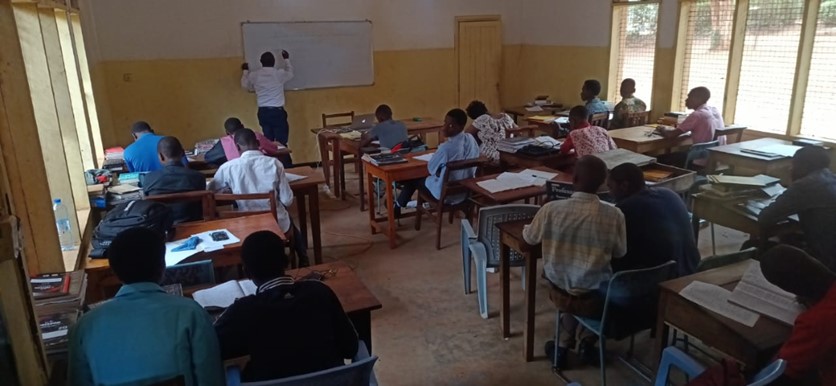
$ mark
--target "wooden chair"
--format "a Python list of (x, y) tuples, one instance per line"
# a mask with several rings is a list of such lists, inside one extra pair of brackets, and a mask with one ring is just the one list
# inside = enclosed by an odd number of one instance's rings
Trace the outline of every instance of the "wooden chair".
[[(468, 221), (472, 219), (471, 201), (466, 198), (461, 202), (453, 205), (444, 202), (449, 197), (459, 195), (467, 195), (470, 191), (456, 181), (450, 181), (450, 176), (452, 172), (476, 167), (477, 168), (487, 161), (484, 157), (478, 158), (449, 162), (444, 169), (442, 177), (442, 188), (440, 196), (437, 200), (428, 192), (420, 190), (418, 195), (416, 213), (415, 229), (420, 230), (422, 217), (424, 213), (431, 214), (436, 213), (433, 218), (437, 225), (436, 244), (436, 248), (440, 250), (440, 240), (444, 212), (449, 212), (449, 222), (452, 224), (454, 213), (458, 210), (463, 211)], [(431, 204), (429, 208), (424, 208), (424, 202)]]
[(625, 118), (624, 127), (633, 127), (645, 125), (649, 122), (650, 111), (644, 111), (642, 112), (628, 113)]
[[(275, 191), (271, 191), (266, 193), (240, 194), (214, 193), (214, 199), (217, 205), (214, 209), (217, 218), (232, 218), (267, 213), (271, 213), (278, 222), (277, 213), (277, 200)], [(225, 204), (241, 200), (262, 200), (267, 199), (269, 203), (269, 209), (253, 211), (239, 210), (221, 210), (219, 206), (225, 206)]]
[[(329, 114), (321, 114), (323, 128), (332, 127), (348, 126), (352, 124), (355, 114), (354, 110), (348, 112)], [(355, 154), (340, 151), (341, 162), (339, 181), (334, 182), (340, 184), (341, 190), (341, 198), (344, 198), (345, 192), (345, 161), (349, 155), (355, 158), (354, 162), (355, 166), (355, 172), (359, 172), (361, 167), (359, 159)], [(328, 143), (326, 151), (331, 152), (333, 144)], [(334, 160), (330, 160), (327, 165), (321, 165), (325, 168), (329, 168)], [(340, 119), (338, 122), (330, 121)]]
[(211, 220), (215, 218), (215, 208), (216, 206), (213, 192), (205, 190), (200, 191), (196, 191), (146, 196), (145, 199), (148, 200), (163, 203), (167, 205), (193, 203), (200, 200), (201, 204), (202, 216), (203, 220)]
[(603, 112), (601, 113), (590, 114), (589, 119), (588, 117), (589, 123), (593, 126), (603, 127), (601, 128), (607, 129), (609, 125), (609, 112)]

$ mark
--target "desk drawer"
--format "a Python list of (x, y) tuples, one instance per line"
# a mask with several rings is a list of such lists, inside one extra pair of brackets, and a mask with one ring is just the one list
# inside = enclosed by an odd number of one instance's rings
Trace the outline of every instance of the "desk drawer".
[(663, 164), (654, 163), (640, 167), (644, 171), (650, 171), (671, 172), (672, 174), (663, 180), (658, 182), (647, 181), (648, 186), (663, 187), (673, 190), (674, 192), (681, 193), (687, 192), (692, 186), (696, 179), (696, 172)]

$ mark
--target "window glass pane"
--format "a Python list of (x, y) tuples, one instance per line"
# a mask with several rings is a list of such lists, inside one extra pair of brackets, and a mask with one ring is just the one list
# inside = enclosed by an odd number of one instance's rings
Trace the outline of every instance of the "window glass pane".
[(620, 100), (618, 84), (625, 78), (632, 78), (636, 81), (637, 87), (636, 97), (647, 103), (649, 109), (653, 81), (654, 63), (656, 46), (658, 7), (655, 3), (614, 7), (614, 26), (617, 30), (618, 41), (613, 43), (618, 44), (617, 51), (618, 55), (616, 71), (616, 84), (609, 85), (609, 101), (616, 102)]
[(824, 0), (821, 5), (814, 43), (806, 96), (804, 106), (801, 130), (802, 135), (832, 140), (836, 139), (836, 129), (830, 124), (834, 111), (834, 103), (836, 103), (836, 0)]
[(725, 89), (735, 5), (736, 0), (698, 0), (691, 5), (688, 20), (686, 43), (684, 54), (684, 63), (679, 109), (685, 111), (685, 100), (690, 89), (701, 86), (706, 87), (710, 90), (712, 95), (710, 104), (716, 107), (722, 111)]
[(796, 68), (804, 0), (751, 0), (746, 25), (742, 63), (736, 109), (735, 122), (757, 130), (784, 134), (787, 130), (791, 97), (794, 85), (794, 76)]

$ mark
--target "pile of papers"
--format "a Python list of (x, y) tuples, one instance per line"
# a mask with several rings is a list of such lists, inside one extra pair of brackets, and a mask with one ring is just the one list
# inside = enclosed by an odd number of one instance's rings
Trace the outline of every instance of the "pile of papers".
[(497, 146), (497, 150), (503, 152), (510, 153), (514, 153), (526, 146), (531, 145), (536, 145), (536, 140), (528, 137), (515, 137), (513, 138), (508, 138), (500, 140)]
[(699, 188), (708, 195), (717, 198), (737, 198), (750, 196), (768, 198), (780, 195), (784, 189), (779, 183), (779, 179), (765, 175), (759, 175), (752, 177), (733, 176), (723, 175), (710, 175), (706, 177), (711, 184), (703, 185)]
[(553, 123), (554, 121), (558, 119), (558, 117), (549, 115), (550, 116), (542, 115), (536, 115), (526, 118), (530, 121), (533, 121), (545, 123)]
[(124, 170), (124, 148), (120, 147), (113, 147), (105, 150), (104, 161), (101, 167), (108, 170), (115, 171), (120, 171)]
[(740, 152), (752, 154), (763, 157), (775, 159), (780, 158), (790, 158), (802, 147), (793, 145), (776, 144), (757, 148), (741, 148)]
[(70, 272), (38, 275), (30, 279), (34, 300), (34, 307), (38, 320), (44, 345), (48, 354), (61, 353), (67, 351), (68, 333), (69, 329), (76, 321), (83, 305), (87, 288), (87, 274), (82, 270)]
[(624, 163), (632, 163), (641, 167), (655, 162), (657, 160), (653, 157), (650, 157), (643, 154), (636, 153), (625, 149), (615, 149), (605, 152), (596, 154), (597, 157), (604, 161), (607, 166), (607, 169), (610, 170)]
[(495, 193), (505, 191), (512, 190), (534, 186), (544, 186), (547, 181), (556, 177), (558, 173), (553, 173), (530, 169), (525, 170), (517, 173), (511, 172), (505, 172), (492, 179), (478, 182), (477, 185), (491, 193)]

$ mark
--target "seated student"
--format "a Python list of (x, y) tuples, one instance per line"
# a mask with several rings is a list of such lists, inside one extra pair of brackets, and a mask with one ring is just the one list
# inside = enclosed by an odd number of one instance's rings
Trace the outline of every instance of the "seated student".
[(481, 155), (487, 158), (492, 164), (499, 164), (499, 153), (497, 149), (498, 143), (502, 140), (506, 138), (506, 130), (517, 128), (517, 126), (513, 119), (507, 114), (501, 112), (496, 114), (491, 114), (483, 102), (474, 99), (467, 107), (466, 110), (468, 116), (472, 121), (465, 131), (473, 136), (480, 147), (480, 151)]
[(616, 144), (610, 136), (606, 129), (596, 126), (591, 126), (588, 120), (589, 112), (584, 106), (575, 106), (570, 110), (569, 117), (569, 123), (570, 131), (560, 148), (561, 154), (569, 154), (573, 149), (578, 157), (609, 151), (617, 148)]
[[(182, 159), (185, 155), (184, 149), (177, 138), (168, 136), (161, 139), (158, 144), (158, 152), (160, 160), (163, 165), (163, 169), (152, 172), (141, 177), (143, 191), (146, 196), (195, 191), (206, 189), (206, 178), (200, 173), (183, 166)], [(175, 224), (181, 222), (201, 220), (203, 216), (202, 211), (202, 206), (200, 202), (169, 203), (172, 210)]]
[(767, 229), (791, 215), (798, 214), (806, 250), (831, 270), (836, 270), (836, 175), (829, 169), (831, 161), (828, 151), (818, 147), (803, 147), (796, 152), (792, 160), (792, 184), (773, 202), (761, 211), (758, 218), (759, 225)]
[(362, 135), (360, 147), (367, 147), (374, 140), (379, 140), (381, 148), (392, 149), (409, 140), (407, 129), (403, 122), (392, 120), (393, 113), (390, 107), (385, 104), (381, 104), (376, 108), (375, 115), (378, 123), (370, 130)]
[(765, 278), (773, 284), (797, 296), (798, 301), (807, 308), (796, 319), (790, 336), (778, 352), (777, 357), (786, 361), (787, 365), (782, 378), (777, 381), (775, 385), (836, 385), (836, 334), (832, 333), (833, 322), (836, 318), (836, 275), (814, 258), (800, 250), (783, 244), (772, 249), (760, 257), (762, 271)]
[[(467, 115), (462, 109), (454, 109), (449, 111), (445, 117), (444, 124), (442, 131), (446, 139), (438, 148), (428, 163), (429, 176), (424, 179), (409, 180), (401, 182), (403, 186), (397, 198), (396, 214), (399, 214), (400, 208), (406, 208), (416, 190), (420, 189), (430, 192), (437, 200), (441, 194), (443, 180), (442, 179), (447, 163), (455, 161), (477, 158), (479, 157), (479, 148), (473, 136), (467, 133), (462, 133), (467, 122)], [(476, 172), (475, 168), (454, 171), (448, 180), (456, 181), (474, 177)]]
[[(294, 247), (300, 259), (300, 265), (308, 266), (307, 251), (307, 242), (293, 226), (290, 216), (286, 208), (293, 203), (294, 196), (285, 173), (282, 163), (275, 158), (263, 154), (260, 150), (260, 145), (256, 135), (252, 130), (244, 128), (235, 131), (234, 138), (237, 146), (241, 153), (240, 157), (229, 161), (220, 166), (208, 188), (213, 191), (221, 191), (230, 190), (234, 194), (252, 194), (276, 191), (279, 204), (277, 208), (278, 223), (281, 229), (294, 243)], [(241, 200), (237, 202), (238, 209), (244, 211), (256, 211), (269, 209), (269, 201), (265, 200)]]
[[(552, 201), (544, 205), (523, 232), (524, 240), (531, 245), (542, 243), (542, 252), (544, 263), (544, 274), (551, 287), (550, 298), (561, 311), (559, 341), (556, 361), (559, 369), (566, 369), (568, 350), (575, 345), (576, 331), (580, 339), (579, 352), (584, 363), (594, 363), (598, 356), (598, 351), (595, 347), (596, 337), (592, 332), (582, 328), (578, 331), (578, 323), (572, 314), (589, 317), (600, 317), (604, 301), (599, 291), (601, 284), (609, 280), (612, 274), (611, 259), (623, 256), (627, 248), (624, 216), (619, 209), (600, 201), (596, 194), (608, 175), (606, 164), (595, 156), (584, 156), (576, 163), (573, 183), (575, 192), (569, 199)], [(554, 340), (546, 343), (546, 353), (550, 358), (554, 353)]]
[(695, 110), (682, 122), (675, 129), (667, 129), (660, 126), (661, 130), (657, 130), (659, 134), (666, 138), (674, 138), (686, 133), (691, 133), (691, 140), (696, 144), (714, 141), (715, 131), (725, 127), (723, 119), (718, 109), (712, 106), (708, 106), (707, 103), (711, 95), (709, 90), (705, 87), (697, 87), (690, 90), (685, 102), (687, 108)]
[[(224, 123), (226, 135), (217, 142), (210, 151), (206, 153), (205, 158), (206, 162), (217, 165), (220, 165), (227, 161), (241, 157), (234, 140), (234, 135), (236, 131), (245, 128), (240, 120), (234, 117), (230, 117)], [(255, 132), (259, 145), (259, 150), (266, 155), (275, 155), (279, 150), (277, 144), (271, 141), (261, 133)]]
[(152, 384), (181, 376), (185, 377), (185, 386), (225, 385), (224, 373), (218, 342), (209, 314), (191, 299), (168, 294), (158, 285), (165, 269), (165, 248), (163, 236), (156, 232), (145, 228), (134, 228), (122, 232), (114, 239), (108, 251), (109, 266), (123, 284), (114, 299), (84, 314), (71, 330), (69, 346), (69, 384), (76, 386), (103, 385)]
[(345, 359), (353, 358), (358, 349), (358, 337), (337, 296), (326, 284), (316, 280), (295, 280), (284, 273), (288, 262), (283, 249), (283, 241), (271, 231), (259, 231), (244, 239), (241, 255), (245, 272), (258, 287), (256, 294), (239, 299), (227, 309), (215, 323), (223, 360), (249, 355), (250, 360), (242, 373), (242, 381), (251, 382), (268, 380), (309, 373), (343, 365)]
[(627, 118), (628, 114), (647, 111), (646, 103), (634, 96), (636, 89), (636, 85), (635, 80), (628, 78), (622, 81), (620, 88), (620, 95), (622, 96), (622, 100), (615, 106), (613, 113), (613, 118), (610, 122), (609, 126), (609, 130), (627, 127)]
[(678, 277), (694, 273), (700, 260), (700, 255), (694, 236), (689, 213), (682, 199), (674, 192), (665, 188), (646, 187), (642, 170), (633, 163), (624, 163), (610, 170), (607, 184), (610, 192), (616, 200), (616, 207), (620, 209), (625, 217), (627, 241), (627, 253), (623, 258), (612, 261), (611, 265), (614, 272), (653, 267), (671, 260), (676, 261)]
[(133, 124), (131, 128), (131, 134), (135, 141), (124, 150), (124, 160), (129, 172), (148, 172), (162, 169), (162, 165), (159, 160), (157, 151), (158, 143), (163, 137), (156, 134), (147, 122), (139, 121)]
[(609, 109), (605, 103), (599, 99), (598, 95), (600, 94), (602, 88), (600, 82), (596, 80), (591, 79), (584, 81), (580, 95), (580, 96), (586, 107), (588, 114), (609, 113)]

